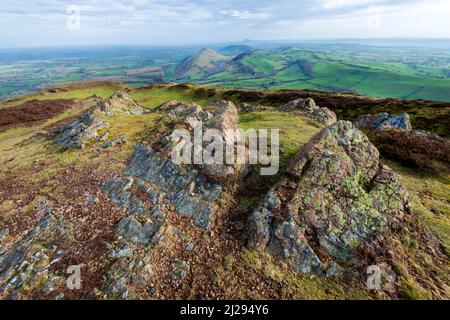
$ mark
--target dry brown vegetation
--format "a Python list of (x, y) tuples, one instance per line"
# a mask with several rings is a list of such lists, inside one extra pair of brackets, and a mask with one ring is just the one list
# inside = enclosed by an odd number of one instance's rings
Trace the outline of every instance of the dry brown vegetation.
[(450, 167), (450, 141), (446, 139), (428, 139), (418, 135), (411, 131), (399, 130), (394, 129), (392, 130), (385, 130), (381, 132), (370, 134), (371, 141), (376, 145), (382, 155), (388, 158), (399, 162), (406, 166), (422, 170), (430, 170), (435, 172), (448, 171)]

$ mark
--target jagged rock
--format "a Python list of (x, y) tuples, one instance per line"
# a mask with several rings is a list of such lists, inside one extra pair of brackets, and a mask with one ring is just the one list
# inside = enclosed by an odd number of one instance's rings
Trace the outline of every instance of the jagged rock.
[[(173, 131), (177, 128), (183, 128), (193, 135), (194, 129), (199, 128), (200, 124), (202, 129), (216, 129), (226, 139), (230, 129), (236, 129), (238, 120), (237, 109), (231, 102), (219, 101), (209, 106), (207, 111), (195, 104), (188, 105), (174, 101), (170, 101), (161, 105), (159, 109), (166, 111), (167, 115), (160, 124), (156, 134), (152, 136), (151, 147), (144, 144), (137, 144), (131, 159), (124, 172), (124, 178), (115, 178), (104, 183), (102, 189), (111, 200), (122, 208), (132, 214), (140, 214), (144, 209), (142, 205), (133, 194), (133, 187), (148, 195), (147, 201), (155, 205), (165, 202), (173, 206), (176, 212), (192, 219), (197, 226), (208, 228), (212, 212), (215, 210), (223, 188), (221, 184), (231, 179), (239, 179), (248, 172), (248, 166), (244, 165), (232, 164), (195, 165), (189, 164), (178, 164), (169, 159), (175, 143), (171, 140)], [(137, 223), (129, 219), (127, 226), (139, 228)]]
[(110, 200), (121, 208), (127, 211), (130, 206), (130, 199), (132, 196), (131, 192), (131, 188), (135, 180), (131, 178), (114, 178), (107, 181), (102, 185), (102, 190), (107, 196)]
[(269, 110), (273, 108), (268, 106), (262, 105), (254, 105), (246, 103), (241, 103), (237, 106), (237, 110), (242, 113), (246, 113), (258, 110)]
[[(260, 250), (267, 250), (276, 256), (288, 261), (294, 270), (304, 273), (313, 273), (334, 275), (340, 265), (359, 266), (364, 262), (358, 260), (357, 251), (362, 246), (379, 246), (385, 236), (393, 229), (399, 227), (404, 215), (409, 211), (407, 195), (394, 172), (379, 162), (379, 153), (366, 136), (349, 122), (339, 121), (318, 134), (292, 158), (287, 167), (287, 173), (291, 175), (270, 191), (263, 201), (250, 217), (250, 234), (248, 247)], [(326, 261), (334, 261), (336, 265), (327, 265)]]
[(318, 107), (313, 99), (309, 98), (307, 99), (298, 99), (290, 102), (281, 107), (280, 106), (280, 110), (286, 112), (298, 111), (307, 116), (315, 120), (328, 126), (334, 124), (337, 120), (336, 114), (327, 108), (323, 107)]
[[(100, 130), (109, 128), (109, 123), (104, 119), (110, 116), (118, 114), (125, 114), (136, 115), (143, 114), (145, 111), (130, 97), (125, 92), (119, 91), (103, 102), (98, 103), (95, 107), (85, 113), (72, 123), (63, 125), (53, 130), (52, 133), (56, 134), (54, 141), (57, 144), (67, 149), (76, 148), (83, 148), (88, 141), (97, 140), (99, 141), (107, 139), (106, 133), (102, 135), (98, 135)], [(104, 148), (108, 148), (108, 143), (106, 143)], [(120, 143), (119, 140), (115, 143)]]
[(111, 96), (105, 101), (100, 103), (97, 107), (100, 111), (108, 116), (111, 116), (117, 114), (123, 114), (138, 115), (142, 114), (146, 111), (136, 103), (126, 92), (122, 91), (118, 91)]
[(105, 294), (105, 298), (118, 298), (128, 300), (133, 300), (140, 299), (139, 294), (134, 289), (135, 287), (144, 286), (146, 285), (152, 274), (152, 267), (150, 257), (145, 253), (143, 254), (135, 255), (131, 257), (122, 257), (115, 261), (105, 276), (105, 283), (106, 287)]
[(134, 243), (147, 246), (153, 243), (158, 240), (161, 232), (162, 226), (164, 222), (164, 216), (159, 208), (155, 208), (152, 212), (142, 214), (138, 216), (131, 216), (123, 218), (117, 225), (117, 233), (121, 236), (130, 241)]
[(254, 111), (256, 107), (253, 105), (246, 103), (240, 103), (237, 108), (238, 108), (239, 113), (240, 112), (250, 112)]
[[(234, 132), (237, 128), (238, 116), (237, 110), (233, 103), (226, 101), (217, 101), (208, 107), (211, 112), (203, 110), (200, 106), (193, 104), (189, 105), (177, 104), (169, 110), (169, 116), (172, 116), (172, 122), (168, 127), (172, 128), (177, 128), (181, 127), (188, 130), (191, 134), (191, 140), (193, 141), (195, 129), (201, 124), (203, 134), (208, 129), (214, 129), (219, 131), (224, 142), (233, 137), (229, 136), (230, 130)], [(204, 163), (200, 165), (202, 173), (208, 177), (213, 182), (226, 183), (232, 180), (239, 180), (249, 172), (249, 166), (245, 164), (238, 164), (236, 162), (229, 164), (225, 163), (217, 164), (208, 164)], [(176, 142), (169, 142), (173, 131), (173, 129), (163, 134), (158, 144), (162, 146), (158, 151), (169, 157)], [(206, 148), (210, 142), (203, 142), (203, 148)], [(225, 149), (223, 159), (226, 160)], [(191, 156), (194, 157), (194, 149)], [(191, 163), (195, 163), (193, 157)]]
[(397, 116), (391, 116), (389, 113), (383, 112), (377, 115), (365, 114), (367, 115), (360, 115), (355, 121), (355, 126), (360, 129), (379, 130), (390, 129), (394, 129), (412, 130), (412, 126), (410, 122), (409, 116), (407, 113), (403, 113)]
[(61, 276), (54, 274), (50, 271), (50, 266), (58, 260), (58, 254), (55, 242), (63, 238), (70, 238), (70, 231), (64, 222), (55, 218), (47, 209), (47, 213), (26, 236), (13, 245), (11, 249), (0, 256), (0, 297), (7, 297), (13, 299), (20, 299), (24, 297), (23, 295), (30, 292), (38, 292), (41, 294), (49, 294), (57, 287), (65, 283), (65, 278)]
[(81, 116), (74, 122), (70, 124), (60, 126), (52, 132), (57, 134), (55, 138), (54, 137), (54, 142), (64, 148), (71, 149), (71, 148), (78, 149), (83, 148), (88, 141), (95, 139), (99, 136), (98, 133), (99, 130), (109, 128), (109, 124), (101, 120), (96, 117), (96, 110), (91, 110)]
[(163, 194), (165, 199), (174, 206), (175, 210), (183, 215), (192, 218), (196, 225), (207, 228), (210, 222), (210, 217), (215, 206), (215, 201), (219, 199), (222, 189), (222, 185), (210, 183), (207, 178), (194, 169), (188, 169), (178, 165), (156, 152), (151, 148), (145, 145), (140, 144), (135, 147), (135, 150), (131, 160), (125, 171), (125, 176), (136, 177), (153, 185), (153, 191)]

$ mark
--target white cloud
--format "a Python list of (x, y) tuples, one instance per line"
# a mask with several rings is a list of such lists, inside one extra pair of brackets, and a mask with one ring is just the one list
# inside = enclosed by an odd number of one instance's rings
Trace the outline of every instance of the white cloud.
[(228, 11), (224, 10), (220, 12), (222, 13), (220, 14), (225, 15), (235, 18), (253, 20), (260, 20), (269, 18), (271, 16), (269, 13), (261, 12), (251, 12), (248, 10), (242, 10), (244, 11), (238, 10), (234, 10)]
[(333, 9), (347, 7), (352, 7), (366, 5), (374, 4), (378, 3), (385, 2), (385, 0), (320, 0), (322, 7), (326, 9)]

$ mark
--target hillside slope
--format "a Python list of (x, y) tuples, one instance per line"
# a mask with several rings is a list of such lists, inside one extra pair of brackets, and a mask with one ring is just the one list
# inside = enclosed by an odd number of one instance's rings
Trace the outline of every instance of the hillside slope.
[[(40, 118), (23, 124), (11, 123), (0, 129), (0, 298), (79, 299), (178, 299), (446, 299), (450, 298), (449, 259), (449, 173), (443, 171), (435, 173), (412, 169), (394, 160), (384, 159), (364, 134), (347, 121), (340, 121), (327, 127), (311, 113), (324, 113), (311, 104), (287, 103), (298, 98), (314, 98), (320, 107), (332, 107), (341, 119), (348, 114), (375, 113), (384, 108), (402, 111), (428, 110), (429, 121), (437, 122), (450, 111), (449, 105), (420, 101), (381, 100), (311, 91), (259, 91), (216, 89), (187, 84), (159, 84), (133, 89), (119, 83), (100, 82), (76, 84), (52, 89), (0, 103), (0, 110), (9, 113), (36, 105), (40, 110)], [(219, 168), (204, 166), (177, 167), (166, 157), (171, 147), (166, 142), (174, 129), (204, 118), (207, 128), (280, 129), (280, 172), (274, 176), (261, 176), (257, 167), (247, 170), (234, 164)], [(382, 267), (383, 287), (379, 290), (369, 290), (366, 285), (366, 267), (374, 263)], [(69, 290), (65, 284), (67, 266), (81, 265), (82, 290)], [(301, 215), (285, 215), (287, 208), (306, 213)], [(417, 114), (412, 125), (423, 123), (433, 128)], [(70, 150), (66, 141), (83, 141)], [(331, 241), (333, 234), (344, 242), (342, 246)], [(271, 226), (269, 234), (263, 231), (266, 221)], [(260, 220), (268, 212), (273, 212), (273, 218)], [(62, 102), (64, 106), (56, 110), (53, 104)], [(42, 112), (47, 104), (50, 112)]]
[[(230, 60), (220, 57), (209, 50), (203, 50), (181, 64), (176, 68), (181, 70), (193, 68), (191, 78), (179, 77), (201, 84), (216, 86), (241, 88), (300, 89), (317, 89), (332, 92), (349, 92), (372, 97), (410, 99), (425, 99), (441, 101), (450, 101), (450, 80), (440, 77), (427, 77), (417, 72), (415, 68), (394, 63), (357, 60), (352, 60), (348, 58), (299, 48), (287, 48), (271, 51), (257, 50), (245, 51)], [(216, 60), (214, 68), (208, 64)]]

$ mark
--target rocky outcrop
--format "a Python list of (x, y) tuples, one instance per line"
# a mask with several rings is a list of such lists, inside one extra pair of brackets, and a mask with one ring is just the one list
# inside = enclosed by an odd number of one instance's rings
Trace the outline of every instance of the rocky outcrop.
[[(44, 216), (28, 234), (0, 257), (0, 297), (12, 299), (20, 299), (29, 296), (30, 292), (38, 296), (49, 295), (58, 287), (65, 284), (66, 278), (62, 275), (53, 273), (50, 268), (54, 264), (58, 262), (62, 253), (58, 248), (55, 241), (67, 238), (71, 238), (70, 230), (64, 222), (54, 217), (51, 212), (51, 207), (48, 203), (40, 206), (38, 214), (44, 214)], [(59, 296), (56, 298), (63, 298), (63, 296)]]
[(360, 129), (366, 129), (370, 130), (379, 131), (386, 129), (395, 129), (412, 130), (412, 126), (410, 122), (409, 116), (407, 113), (403, 113), (397, 116), (392, 116), (388, 113), (384, 112), (377, 115), (372, 115), (368, 114), (359, 116), (355, 121), (355, 126)]
[(240, 103), (237, 107), (238, 111), (242, 113), (246, 113), (256, 111), (264, 110), (268, 110), (272, 109), (271, 107), (262, 105), (255, 105), (246, 103), (242, 102), (244, 103)]
[(118, 114), (139, 115), (145, 113), (145, 110), (141, 107), (124, 91), (118, 91), (111, 96), (105, 101), (98, 104), (97, 107), (98, 111), (105, 114), (105, 115), (110, 116)]
[(74, 122), (70, 124), (65, 124), (53, 130), (52, 133), (56, 134), (54, 142), (64, 148), (71, 149), (79, 149), (84, 148), (86, 142), (90, 141), (99, 137), (99, 130), (110, 128), (107, 122), (101, 120), (96, 116), (97, 112), (96, 110), (91, 110), (81, 116)]
[(134, 253), (132, 247), (130, 247), (126, 244), (121, 242), (117, 245), (116, 249), (111, 252), (108, 257), (112, 262), (111, 268), (108, 271), (105, 276), (105, 292), (101, 298), (133, 300), (140, 299), (140, 295), (136, 292), (135, 288), (139, 287), (143, 287), (147, 285), (149, 280), (152, 275), (152, 262), (148, 254), (144, 253)]
[[(133, 193), (133, 189), (137, 189), (146, 194), (147, 200), (154, 205), (163, 203), (172, 206), (177, 213), (192, 219), (197, 226), (207, 228), (211, 220), (211, 216), (217, 207), (217, 203), (223, 190), (223, 184), (230, 180), (236, 180), (248, 173), (248, 166), (234, 163), (228, 164), (194, 164), (194, 150), (192, 150), (191, 164), (180, 164), (171, 160), (171, 154), (176, 142), (172, 141), (172, 135), (175, 129), (185, 129), (194, 141), (194, 130), (215, 129), (225, 141), (229, 133), (228, 129), (236, 129), (238, 119), (236, 107), (230, 102), (220, 101), (207, 107), (208, 111), (195, 104), (185, 104), (174, 101), (168, 101), (157, 109), (168, 113), (163, 119), (149, 140), (150, 144), (140, 144), (136, 145), (134, 152), (122, 178), (116, 178), (104, 183), (103, 190), (112, 201), (131, 214), (142, 213), (144, 206)], [(138, 225), (133, 221), (127, 221), (133, 225)], [(203, 143), (203, 148), (207, 145)]]
[[(236, 138), (229, 136), (229, 130), (235, 131), (237, 129), (238, 117), (237, 109), (234, 104), (228, 101), (219, 101), (207, 106), (204, 110), (200, 105), (192, 104), (187, 105), (181, 103), (171, 102), (169, 109), (165, 103), (168, 114), (164, 126), (170, 129), (157, 136), (152, 142), (152, 146), (169, 158), (174, 147), (178, 142), (170, 140), (175, 129), (184, 129), (188, 131), (191, 139), (189, 140), (194, 141), (194, 134), (196, 130), (201, 130), (202, 135), (209, 129), (213, 129), (219, 132), (221, 141), (226, 141), (230, 138)], [(246, 164), (238, 164), (235, 158), (234, 163), (226, 163), (225, 147), (224, 149), (223, 162), (210, 164), (205, 163), (193, 165), (197, 170), (207, 176), (212, 182), (223, 183), (227, 183), (231, 180), (239, 180), (249, 172), (249, 166)], [(195, 150), (193, 145), (191, 151), (192, 157), (190, 163), (195, 164)], [(202, 145), (203, 151), (212, 142), (204, 141)]]
[(336, 114), (327, 108), (317, 106), (314, 100), (310, 98), (306, 99), (300, 99), (292, 101), (280, 107), (280, 111), (287, 112), (291, 112), (296, 111), (301, 113), (308, 117), (309, 117), (327, 126), (334, 124), (337, 120)]
[(277, 257), (286, 260), (297, 272), (333, 275), (340, 275), (341, 266), (359, 267), (364, 263), (358, 258), (357, 251), (364, 247), (380, 247), (384, 238), (394, 229), (398, 227), (403, 217), (409, 211), (407, 195), (393, 170), (379, 163), (379, 153), (366, 136), (349, 122), (339, 121), (318, 134), (292, 158), (287, 167), (288, 177), (271, 190), (250, 218), (250, 233), (248, 246), (255, 249), (267, 250)]
[[(136, 102), (123, 91), (119, 91), (104, 101), (99, 103), (94, 107), (82, 115), (71, 124), (65, 124), (53, 130), (52, 133), (55, 134), (54, 142), (64, 148), (69, 149), (75, 149), (84, 148), (85, 144), (94, 140), (103, 141), (108, 138), (100, 134), (102, 130), (109, 128), (109, 123), (107, 122), (107, 118), (114, 115), (119, 114), (139, 115), (144, 113), (144, 109), (139, 106)], [(111, 143), (120, 143), (119, 141)], [(104, 148), (108, 148), (107, 144)]]

